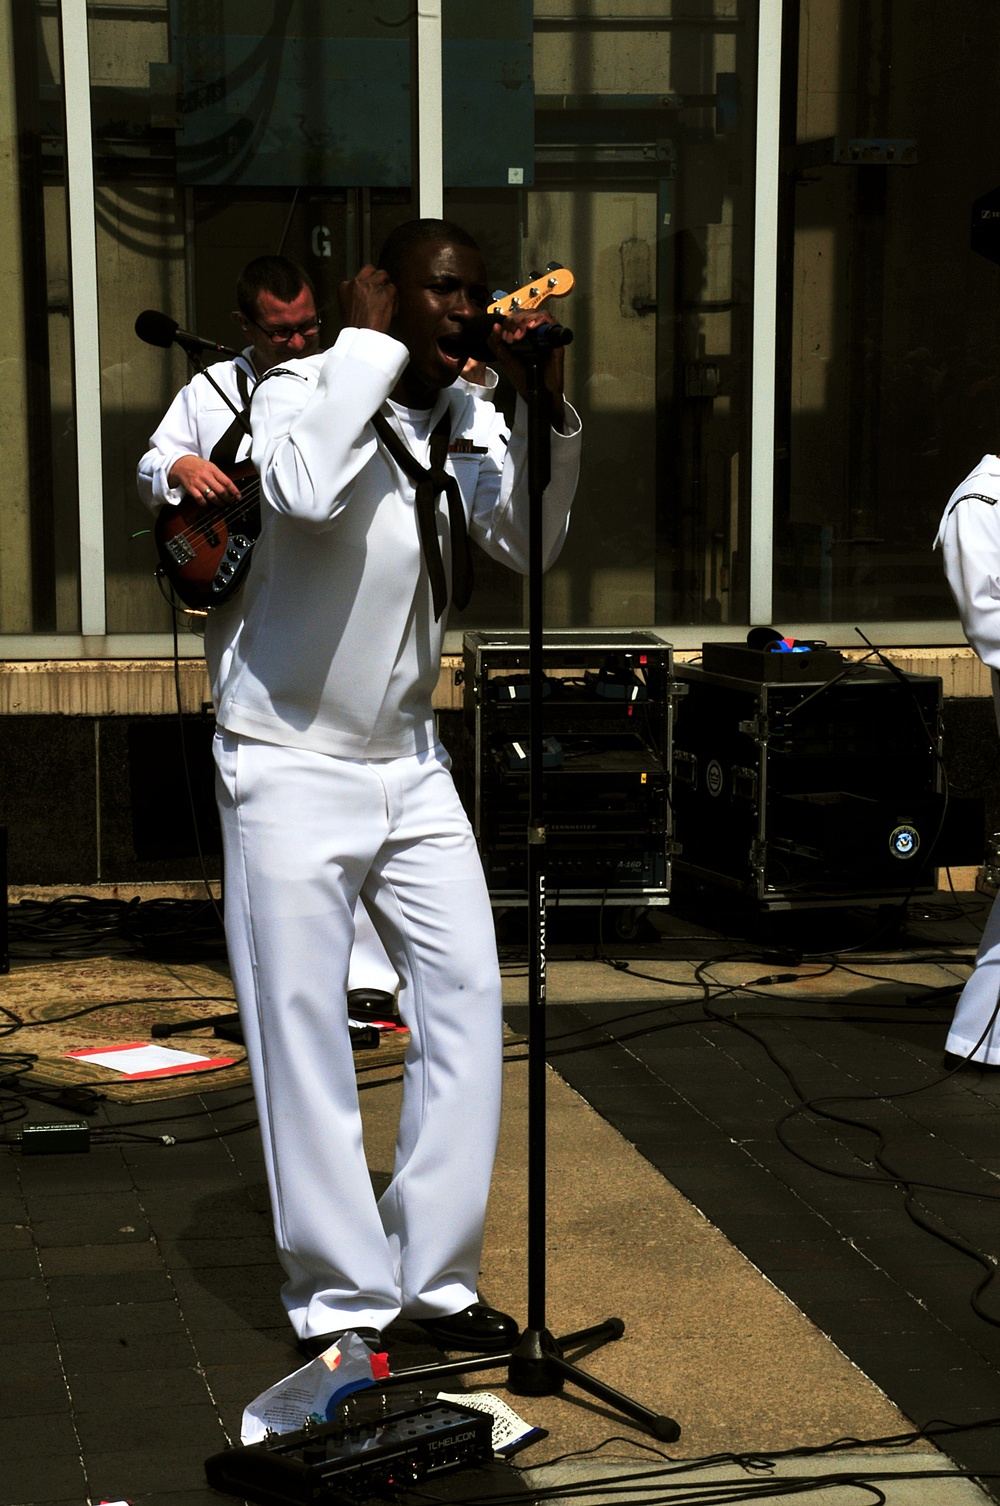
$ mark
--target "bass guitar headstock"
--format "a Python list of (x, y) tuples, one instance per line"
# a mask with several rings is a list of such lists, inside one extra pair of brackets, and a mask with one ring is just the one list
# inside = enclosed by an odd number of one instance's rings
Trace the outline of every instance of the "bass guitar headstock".
[(552, 261), (543, 273), (535, 274), (527, 284), (512, 293), (496, 292), (488, 308), (490, 314), (506, 314), (534, 310), (548, 298), (565, 296), (572, 290), (575, 281), (574, 273)]

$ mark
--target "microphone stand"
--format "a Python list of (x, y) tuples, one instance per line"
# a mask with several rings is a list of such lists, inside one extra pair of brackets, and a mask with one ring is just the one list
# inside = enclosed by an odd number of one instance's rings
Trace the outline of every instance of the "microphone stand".
[(543, 650), (543, 496), (551, 474), (551, 395), (543, 383), (548, 351), (528, 346), (519, 352), (527, 371), (529, 534), (528, 619), (529, 695), (529, 806), (527, 836), (529, 907), (528, 1151), (528, 1257), (527, 1324), (512, 1351), (397, 1371), (382, 1385), (402, 1385), (508, 1366), (507, 1388), (517, 1395), (540, 1396), (559, 1394), (567, 1381), (646, 1427), (659, 1441), (674, 1442), (681, 1431), (675, 1419), (647, 1408), (565, 1359), (563, 1351), (588, 1344), (597, 1347), (624, 1335), (624, 1324), (619, 1317), (555, 1338), (546, 1324), (546, 1023), (546, 896), (542, 724)]

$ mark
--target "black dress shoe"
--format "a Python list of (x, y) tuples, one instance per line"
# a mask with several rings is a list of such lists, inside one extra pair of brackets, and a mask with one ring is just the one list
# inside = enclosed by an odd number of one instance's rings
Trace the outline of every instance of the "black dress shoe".
[(442, 1317), (414, 1320), (436, 1343), (447, 1349), (488, 1353), (513, 1347), (519, 1336), (518, 1325), (512, 1317), (478, 1301), (459, 1313)]
[(349, 1018), (365, 1023), (375, 1021), (394, 1022), (398, 1017), (395, 1006), (395, 996), (390, 992), (376, 989), (361, 988), (347, 991), (348, 1014)]
[(356, 1333), (366, 1344), (373, 1354), (381, 1351), (382, 1341), (380, 1332), (373, 1328), (361, 1327), (356, 1329), (344, 1329), (298, 1339), (296, 1346), (300, 1353), (310, 1360), (322, 1354), (333, 1344), (352, 1332)]

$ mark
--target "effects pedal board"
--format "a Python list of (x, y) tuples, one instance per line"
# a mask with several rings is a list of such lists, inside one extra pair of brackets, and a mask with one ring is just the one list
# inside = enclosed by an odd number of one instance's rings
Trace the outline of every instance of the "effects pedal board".
[[(267, 1438), (258, 1444), (228, 1449), (205, 1461), (206, 1480), (214, 1488), (266, 1506), (305, 1506), (309, 1503), (353, 1503), (411, 1489), (446, 1473), (492, 1463), (492, 1419), (488, 1414), (428, 1395), (416, 1401), (365, 1391), (343, 1403), (338, 1420)], [(394, 1404), (398, 1410), (379, 1410)]]

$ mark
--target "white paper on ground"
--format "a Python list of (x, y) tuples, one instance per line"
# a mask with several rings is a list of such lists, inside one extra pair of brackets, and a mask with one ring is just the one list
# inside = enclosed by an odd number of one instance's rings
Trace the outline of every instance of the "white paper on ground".
[(525, 1421), (501, 1398), (493, 1393), (479, 1392), (447, 1393), (439, 1392), (438, 1399), (459, 1404), (489, 1413), (493, 1420), (492, 1445), (494, 1454), (510, 1451), (534, 1435), (540, 1438), (546, 1436), (546, 1432)]
[(337, 1405), (354, 1391), (369, 1387), (389, 1374), (386, 1355), (372, 1355), (367, 1345), (356, 1333), (349, 1332), (319, 1356), (263, 1392), (246, 1407), (242, 1419), (241, 1442), (245, 1445), (260, 1442), (269, 1430), (280, 1434), (301, 1429), (312, 1414), (330, 1421)]
[(207, 1056), (154, 1045), (145, 1045), (123, 1050), (98, 1051), (75, 1054), (75, 1059), (107, 1067), (128, 1075), (171, 1067), (178, 1067), (211, 1059)]

